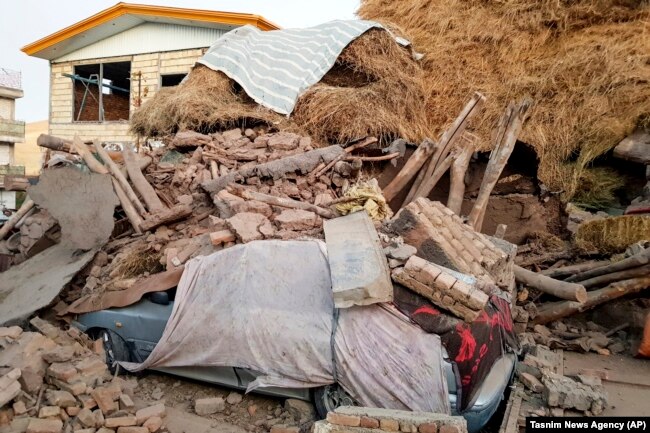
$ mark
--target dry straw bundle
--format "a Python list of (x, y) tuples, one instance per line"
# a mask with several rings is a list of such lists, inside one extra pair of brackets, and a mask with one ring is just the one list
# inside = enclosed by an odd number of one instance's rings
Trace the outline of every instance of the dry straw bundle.
[(397, 30), (412, 41), (416, 50), (425, 53), (424, 64), (431, 128), (438, 131), (447, 125), (473, 91), (480, 91), (488, 97), (485, 113), (474, 125), (486, 149), (491, 145), (491, 131), (503, 109), (510, 100), (531, 96), (535, 102), (530, 118), (520, 138), (534, 147), (540, 158), (539, 178), (551, 188), (564, 191), (565, 200), (581, 194), (583, 179), (590, 176), (585, 170), (594, 159), (615, 145), (638, 124), (650, 124), (650, 5), (648, 1), (617, 0), (401, 0), (364, 0), (359, 11), (361, 18), (379, 21)]
[(272, 123), (279, 120), (280, 116), (255, 104), (244, 92), (236, 90), (235, 85), (226, 75), (198, 64), (188, 76), (186, 80), (176, 87), (163, 88), (132, 115), (131, 128), (134, 133), (144, 136), (162, 136), (186, 129), (207, 132), (225, 128), (247, 122), (254, 123)]
[(399, 137), (417, 141), (430, 134), (425, 109), (426, 101), (421, 67), (411, 56), (410, 50), (397, 44), (392, 36), (382, 29), (372, 29), (348, 45), (333, 67), (320, 82), (301, 95), (292, 116), (288, 119), (256, 104), (231, 80), (223, 74), (198, 65), (190, 72), (187, 80), (178, 86), (161, 90), (133, 114), (131, 122), (132, 132), (145, 136), (159, 136), (172, 133), (182, 129), (210, 132), (234, 125), (263, 123), (289, 129), (297, 129), (309, 134), (318, 142), (335, 142), (342, 143), (367, 135), (378, 136), (386, 140)]

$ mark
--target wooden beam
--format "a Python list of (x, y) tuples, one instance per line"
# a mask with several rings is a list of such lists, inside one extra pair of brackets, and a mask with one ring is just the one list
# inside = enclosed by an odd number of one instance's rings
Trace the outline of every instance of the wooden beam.
[(481, 230), (489, 197), (501, 174), (514, 148), (518, 136), (522, 128), (526, 118), (526, 114), (532, 103), (529, 99), (525, 99), (517, 105), (513, 102), (510, 103), (500, 121), (496, 137), (497, 137), (494, 149), (491, 154), (490, 158), (479, 193), (473, 208), (469, 216), (469, 224), (473, 226), (475, 230), (480, 232)]
[(149, 182), (145, 178), (140, 169), (137, 155), (131, 149), (124, 149), (122, 153), (124, 158), (125, 165), (130, 179), (136, 189), (143, 199), (149, 211), (153, 212), (165, 209), (165, 207)]
[(545, 293), (550, 294), (559, 298), (584, 303), (587, 299), (587, 292), (583, 285), (556, 280), (541, 274), (530, 271), (519, 266), (515, 265), (514, 272), (516, 281), (541, 291)]
[(413, 153), (397, 175), (393, 179), (382, 191), (387, 202), (389, 202), (395, 198), (399, 193), (414, 177), (433, 153), (435, 149), (435, 143), (429, 139), (425, 139)]

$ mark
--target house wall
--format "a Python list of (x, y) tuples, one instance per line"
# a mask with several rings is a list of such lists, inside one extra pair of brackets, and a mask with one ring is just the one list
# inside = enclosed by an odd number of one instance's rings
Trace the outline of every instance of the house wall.
[(14, 161), (14, 147), (13, 143), (0, 142), (0, 165), (13, 165)]
[(37, 139), (39, 135), (48, 133), (48, 120), (41, 121), (27, 123), (25, 130), (25, 142), (14, 145), (14, 164), (18, 166), (25, 166), (25, 176), (35, 176), (40, 174), (43, 162), (45, 149), (37, 145)]
[(15, 103), (14, 99), (0, 97), (0, 118), (6, 119), (13, 120), (15, 115)]
[(51, 135), (71, 139), (77, 134), (83, 139), (93, 139), (97, 138), (103, 141), (122, 142), (135, 142), (136, 138), (130, 134), (128, 121), (80, 122), (73, 121), (74, 105), (74, 88), (72, 80), (62, 74), (74, 74), (74, 65), (128, 61), (131, 61), (130, 109), (131, 113), (153, 97), (160, 88), (160, 74), (167, 74), (188, 73), (197, 60), (201, 57), (208, 47), (183, 50), (125, 56), (88, 59), (81, 61), (70, 61), (51, 64), (50, 87), (50, 123), (49, 130)]

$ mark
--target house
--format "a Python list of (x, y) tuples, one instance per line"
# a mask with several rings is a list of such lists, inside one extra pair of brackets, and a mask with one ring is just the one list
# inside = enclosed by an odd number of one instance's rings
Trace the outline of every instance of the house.
[(77, 133), (81, 138), (123, 143), (136, 141), (129, 131), (128, 121), (131, 114), (163, 87), (177, 85), (206, 50), (222, 35), (239, 26), (252, 25), (262, 30), (278, 29), (276, 25), (257, 15), (238, 13), (119, 3), (114, 6), (21, 48), (26, 54), (48, 60), (50, 64), (50, 93), (49, 134), (70, 139)]
[(23, 93), (20, 72), (2, 68), (0, 68), (0, 212), (4, 209), (16, 209), (16, 195), (15, 191), (8, 191), (5, 184), (8, 179), (12, 176), (19, 176), (24, 175), (24, 167), (14, 165), (14, 148), (16, 144), (24, 142), (25, 132), (25, 123), (15, 119), (15, 105), (16, 99), (23, 97)]

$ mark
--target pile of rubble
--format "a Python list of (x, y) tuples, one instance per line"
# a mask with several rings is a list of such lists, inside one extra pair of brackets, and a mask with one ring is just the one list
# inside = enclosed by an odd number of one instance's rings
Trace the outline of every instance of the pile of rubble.
[(560, 361), (558, 358), (559, 354), (542, 345), (530, 346), (522, 361), (517, 367), (517, 376), (524, 389), (523, 401), (519, 420), (527, 416), (588, 416), (601, 415), (607, 407), (607, 393), (602, 385), (601, 378), (588, 371), (573, 378), (563, 375), (559, 370)]
[(37, 331), (25, 331), (17, 326), (0, 328), (0, 374), (0, 425), (9, 425), (10, 430), (31, 433), (55, 433), (59, 432), (142, 433), (164, 431), (165, 408), (163, 404), (140, 408), (134, 404), (133, 395), (137, 382), (112, 376), (107, 369), (102, 340), (93, 341), (74, 328), (64, 331), (37, 317), (29, 322)]
[[(465, 175), (477, 143), (466, 129), (469, 120), (476, 115), (486, 98), (476, 93), (437, 143), (425, 139), (383, 189), (376, 179), (382, 164), (404, 157), (405, 143), (400, 139), (381, 149), (378, 138), (364, 137), (343, 146), (314, 147), (309, 137), (264, 127), (240, 128), (206, 134), (184, 130), (164, 139), (162, 145), (135, 150), (41, 135), (39, 145), (50, 149), (49, 164), (21, 210), (0, 229), (0, 253), (11, 255), (14, 265), (0, 284), (0, 313), (11, 310), (6, 320), (18, 321), (53, 303), (59, 317), (136, 303), (147, 292), (164, 291), (177, 286), (187, 260), (258, 240), (326, 239), (335, 307), (395, 302), (395, 285), (417, 296), (429, 309), (438, 308), (454, 327), (471, 333), (477, 323), (497, 322), (508, 333), (518, 331), (525, 355), (518, 377), (527, 390), (528, 414), (547, 415), (573, 409), (594, 416), (604, 411), (607, 399), (598, 381), (590, 377), (566, 378), (536, 353), (544, 347), (610, 354), (627, 349), (623, 327), (606, 330), (594, 324), (558, 320), (648, 287), (649, 247), (644, 244), (617, 260), (525, 269), (517, 258), (517, 246), (504, 240), (504, 225), (492, 237), (481, 232), (489, 198), (513, 149), (531, 102), (509, 104), (498, 126), (496, 143), (472, 208), (466, 217), (461, 216)], [(36, 318), (31, 322), (41, 333), (22, 332), (21, 328), (2, 328), (3, 357), (15, 357), (1, 362), (3, 404), (14, 403), (4, 416), (27, 424), (27, 432), (59, 431), (66, 425), (75, 430), (116, 428), (123, 433), (160, 430), (165, 406), (135, 410), (128, 382), (110, 377), (103, 362), (102, 347), (72, 329), (64, 333)], [(367, 414), (339, 412), (317, 427), (317, 431), (339, 431), (341, 427), (383, 429), (382, 423), (415, 432), (434, 431), (429, 422), (384, 421)], [(224, 398), (210, 398), (195, 400), (195, 413), (208, 416), (224, 410)], [(446, 172), (451, 172), (447, 205), (426, 199)], [(505, 311), (486, 313), (500, 302), (506, 303)], [(443, 422), (438, 431), (463, 431)], [(504, 344), (502, 351), (518, 351), (517, 344)], [(26, 302), (24, 293), (40, 294)]]

